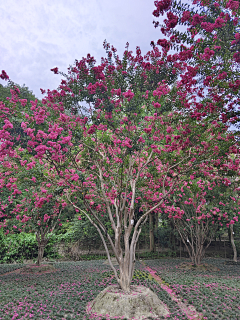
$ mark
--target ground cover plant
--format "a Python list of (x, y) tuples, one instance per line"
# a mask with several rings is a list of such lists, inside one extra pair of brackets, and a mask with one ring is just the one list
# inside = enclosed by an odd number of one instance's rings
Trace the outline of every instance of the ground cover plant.
[[(176, 259), (168, 259), (154, 260), (145, 260), (146, 265), (155, 270), (161, 279), (182, 298), (184, 302), (194, 306), (198, 312), (203, 313), (204, 319), (233, 320), (240, 319), (240, 309), (239, 305), (240, 297), (240, 284), (239, 265), (226, 265), (224, 259), (219, 259), (209, 258), (203, 259), (203, 263), (210, 265), (219, 269), (218, 271), (202, 270), (184, 270), (180, 268), (181, 263), (183, 262), (189, 261), (189, 259)], [(140, 266), (140, 270), (144, 270), (144, 266)]]
[[(16, 268), (24, 265), (14, 265), (10, 268), (5, 265), (0, 265), (0, 286), (1, 290), (0, 309), (0, 319), (4, 320), (17, 319), (15, 320), (26, 319), (90, 319), (88, 315), (85, 313), (86, 303), (92, 300), (108, 285), (117, 283), (112, 270), (108, 265), (103, 265), (104, 260), (97, 261), (65, 262), (54, 263), (54, 267), (58, 269), (56, 272), (39, 275), (35, 274), (12, 274), (2, 275), (3, 273), (11, 271)], [(169, 319), (187, 319), (176, 303), (172, 301), (167, 292), (162, 289), (156, 282), (149, 277), (148, 273), (140, 271), (140, 263), (137, 262), (132, 284), (141, 285), (148, 287), (157, 294), (160, 299), (167, 305), (171, 313)]]
[[(94, 261), (68, 262), (60, 262), (53, 264), (57, 271), (40, 275), (34, 274), (4, 274), (23, 267), (23, 264), (13, 265), (0, 265), (0, 293), (1, 297), (0, 304), (0, 320), (17, 319), (90, 319), (85, 311), (86, 303), (94, 299), (103, 288), (111, 284), (116, 284), (116, 280), (110, 266), (102, 264), (105, 260)], [(217, 267), (220, 271), (185, 271), (179, 268), (180, 264), (190, 260), (169, 258), (167, 259), (145, 260), (145, 266), (137, 261), (132, 284), (143, 285), (153, 290), (167, 306), (171, 313), (168, 319), (180, 320), (187, 319), (186, 315), (172, 299), (166, 291), (162, 289), (146, 270), (147, 266), (155, 270), (162, 280), (188, 305), (193, 305), (197, 311), (203, 313), (203, 319), (236, 320), (240, 315), (239, 301), (240, 297), (239, 266), (235, 265), (225, 265), (223, 259), (214, 259), (210, 258), (204, 259), (204, 263), (210, 264)]]

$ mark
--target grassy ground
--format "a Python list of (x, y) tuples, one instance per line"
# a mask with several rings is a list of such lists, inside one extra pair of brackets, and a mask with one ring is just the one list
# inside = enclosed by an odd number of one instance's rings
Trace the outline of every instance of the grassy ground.
[[(4, 320), (15, 319), (34, 319), (38, 320), (45, 319), (89, 319), (85, 312), (86, 303), (94, 299), (108, 284), (116, 284), (111, 268), (107, 265), (103, 265), (104, 260), (96, 260), (94, 261), (64, 262), (55, 263), (56, 272), (39, 275), (35, 274), (3, 274), (21, 268), (24, 264), (6, 265), (0, 265), (0, 319)], [(204, 319), (231, 320), (240, 319), (240, 280), (239, 265), (224, 265), (224, 259), (207, 259), (203, 262), (216, 265), (221, 271), (184, 271), (179, 269), (179, 264), (188, 259), (169, 258), (165, 259), (145, 260), (146, 265), (155, 270), (159, 276), (170, 287), (188, 304), (194, 305), (196, 309), (204, 315)], [(186, 315), (170, 297), (166, 291), (161, 288), (155, 280), (150, 280), (144, 266), (137, 261), (133, 284), (141, 284), (152, 289), (169, 308), (171, 315), (168, 319), (187, 319)]]

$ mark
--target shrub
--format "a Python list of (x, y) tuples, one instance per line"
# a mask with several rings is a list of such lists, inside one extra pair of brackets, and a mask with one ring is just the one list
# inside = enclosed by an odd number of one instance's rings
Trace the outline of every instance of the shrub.
[[(38, 252), (38, 246), (35, 234), (29, 233), (24, 233), (24, 232), (16, 234), (11, 234), (6, 237), (1, 229), (0, 232), (0, 263), (11, 263), (15, 261), (18, 262), (22, 262), (25, 260), (33, 259), (37, 258)], [(54, 244), (59, 241), (60, 236), (52, 235), (45, 249), (44, 254), (44, 258), (56, 258), (60, 257), (56, 251)]]

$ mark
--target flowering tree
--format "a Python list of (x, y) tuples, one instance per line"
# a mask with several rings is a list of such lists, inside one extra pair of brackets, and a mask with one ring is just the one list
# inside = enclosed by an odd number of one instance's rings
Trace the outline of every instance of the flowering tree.
[[(159, 207), (173, 190), (176, 183), (181, 181), (187, 172), (192, 170), (195, 163), (201, 162), (210, 157), (216, 157), (219, 151), (217, 135), (213, 133), (218, 130), (217, 126), (202, 120), (201, 126), (193, 119), (187, 121), (179, 112), (158, 114), (157, 110), (160, 106), (159, 100), (164, 102), (170, 90), (164, 83), (158, 85), (152, 93), (140, 98), (145, 100), (144, 104), (149, 115), (132, 113), (131, 106), (135, 93), (130, 90), (121, 94), (121, 98), (116, 107), (109, 113), (99, 107), (97, 115), (93, 114), (91, 126), (87, 129), (85, 125), (89, 119), (75, 116), (70, 116), (54, 110), (39, 108), (32, 102), (33, 116), (23, 112), (17, 107), (18, 116), (30, 120), (21, 124), (30, 138), (28, 152), (35, 154), (34, 158), (42, 160), (45, 155), (46, 167), (50, 172), (48, 178), (51, 182), (51, 174), (57, 180), (53, 183), (65, 187), (67, 200), (78, 210), (85, 214), (97, 229), (101, 236), (101, 229), (110, 243), (119, 263), (120, 269), (120, 277), (111, 264), (119, 284), (124, 291), (129, 291), (135, 263), (135, 248), (141, 229), (142, 223), (146, 221), (148, 214)], [(9, 146), (10, 138), (1, 145), (4, 154), (8, 153), (12, 160), (17, 159), (31, 171), (37, 165), (27, 156), (25, 161), (25, 150), (18, 149), (18, 153)], [(134, 200), (141, 200), (143, 208), (145, 202), (150, 203), (152, 207), (146, 211), (138, 221), (134, 222)], [(109, 216), (115, 235), (115, 245), (106, 229), (101, 223), (100, 216), (105, 213)], [(84, 197), (85, 211), (75, 205), (72, 199), (74, 193)], [(125, 258), (120, 245), (120, 239), (122, 231), (124, 227)], [(11, 121), (5, 118), (4, 135), (7, 136), (7, 129), (11, 127)], [(14, 108), (9, 104), (7, 116), (13, 112)], [(131, 245), (128, 239), (134, 227)], [(104, 238), (102, 234), (103, 242), (110, 258)], [(120, 89), (111, 89), (112, 95), (116, 91)], [(136, 86), (136, 95), (139, 95)], [(41, 131), (38, 127), (41, 122)]]
[[(183, 109), (191, 116), (201, 116), (207, 113), (219, 118), (225, 123), (237, 123), (239, 113), (238, 108), (240, 100), (239, 93), (239, 88), (240, 84), (239, 77), (240, 50), (239, 15), (239, 2), (231, 0), (217, 1), (206, 0), (202, 1), (195, 0), (192, 4), (168, 0), (154, 1), (156, 8), (152, 13), (157, 18), (166, 13), (167, 17), (162, 25), (158, 21), (154, 21), (155, 28), (160, 27), (163, 34), (170, 39), (159, 39), (156, 44), (152, 41), (153, 47), (157, 46), (161, 46), (165, 52), (166, 60), (173, 64), (173, 71), (182, 69), (181, 79), (177, 86), (177, 93), (181, 98)], [(179, 26), (187, 26), (187, 32), (181, 32)], [(168, 54), (170, 49), (174, 49), (179, 51), (178, 53)], [(192, 97), (189, 104), (185, 102), (185, 96)]]
[[(239, 224), (238, 215), (240, 214), (239, 209), (240, 204), (239, 197), (239, 161), (239, 155), (231, 154), (227, 160), (226, 163), (219, 167), (218, 173), (220, 181), (222, 181), (219, 186), (218, 191), (211, 195), (213, 200), (214, 205), (218, 207), (221, 210), (222, 214), (219, 219), (219, 223), (222, 228), (224, 220), (226, 222), (226, 226), (229, 230), (231, 244), (233, 249), (233, 261), (237, 262), (237, 252), (234, 240), (234, 234), (233, 230), (239, 228)], [(223, 221), (221, 221), (221, 216), (222, 218)]]
[[(5, 188), (12, 192), (9, 198), (10, 204), (2, 205), (2, 211), (1, 216), (4, 220), (1, 226), (6, 228), (6, 235), (10, 232), (23, 232), (21, 231), (35, 233), (38, 245), (38, 254), (37, 265), (40, 266), (43, 258), (44, 250), (54, 230), (58, 229), (62, 226), (61, 222), (69, 218), (69, 211), (65, 209), (68, 204), (61, 199), (61, 188), (55, 188), (46, 178), (43, 182), (38, 172), (44, 172), (43, 166), (32, 158), (32, 162), (35, 163), (35, 170), (31, 170), (32, 176), (29, 177), (29, 169), (25, 169), (23, 165), (19, 166), (15, 165), (8, 165), (6, 169), (3, 161), (3, 168), (1, 168), (1, 180), (2, 188), (5, 183)], [(15, 206), (10, 206), (12, 202)], [(7, 210), (9, 205), (11, 210)]]
[(210, 171), (204, 168), (205, 176), (201, 176), (201, 168), (197, 171), (194, 179), (187, 179), (182, 186), (178, 188), (179, 193), (175, 193), (176, 196), (167, 204), (166, 201), (163, 210), (165, 214), (168, 214), (168, 218), (174, 221), (174, 224), (188, 252), (192, 262), (195, 265), (200, 265), (206, 250), (219, 229), (225, 226), (232, 226), (238, 219), (238, 214), (239, 206), (235, 203), (237, 199), (233, 197), (233, 190), (227, 190), (230, 182), (229, 177), (225, 176), (219, 176), (218, 168), (214, 168), (212, 167)]
[[(223, 139), (219, 138), (219, 114), (213, 119), (212, 114), (218, 110), (216, 101), (211, 105), (215, 108), (210, 108), (207, 100), (202, 102), (208, 113), (199, 113), (194, 97), (184, 96), (184, 89), (188, 89), (191, 84), (193, 73), (187, 78), (185, 73), (178, 101), (172, 101), (172, 92), (167, 82), (157, 77), (161, 72), (161, 66), (168, 67), (168, 82), (172, 68), (165, 60), (165, 54), (161, 55), (158, 49), (154, 48), (144, 60), (138, 48), (135, 58), (127, 50), (122, 61), (115, 54), (116, 50), (112, 48), (108, 53), (108, 59), (102, 59), (102, 64), (96, 67), (92, 56), (77, 62), (69, 73), (68, 81), (62, 80), (61, 91), (48, 92), (48, 96), (42, 100), (44, 106), (38, 107), (36, 101), (27, 106), (23, 100), (1, 105), (1, 119), (3, 126), (0, 137), (3, 142), (0, 148), (0, 157), (8, 156), (14, 163), (21, 161), (30, 172), (37, 165), (29, 158), (29, 154), (37, 160), (45, 161), (48, 181), (53, 185), (63, 187), (62, 199), (73, 205), (77, 212), (83, 213), (96, 228), (104, 244), (110, 265), (115, 275), (120, 290), (127, 294), (131, 292), (130, 286), (134, 271), (136, 246), (142, 226), (147, 220), (149, 214), (164, 205), (169, 196), (173, 195), (177, 185), (183, 185), (187, 175), (193, 174), (196, 166), (205, 165), (208, 160), (219, 159), (221, 153), (236, 152), (232, 146), (235, 142), (233, 135), (228, 135)], [(12, 128), (11, 121), (17, 116), (29, 138), (27, 150), (13, 149), (15, 139), (8, 130)], [(119, 274), (112, 264), (107, 245), (108, 241), (119, 264)], [(134, 214), (134, 204), (136, 200), (141, 204), (142, 215), (136, 222)], [(112, 239), (107, 228), (103, 222), (103, 217), (108, 217), (114, 234)], [(183, 106), (187, 108), (190, 104), (193, 111), (190, 118), (183, 111)], [(68, 103), (73, 108), (79, 111), (69, 114), (66, 107)], [(83, 200), (85, 208), (80, 208), (77, 203), (78, 198)], [(79, 106), (78, 101), (87, 101), (88, 107)], [(110, 311), (109, 299), (105, 311)], [(170, 104), (172, 112), (165, 112)], [(124, 241), (123, 249), (120, 240), (122, 236)], [(115, 63), (111, 60), (113, 51)], [(58, 68), (52, 69), (57, 74)], [(105, 44), (108, 51), (110, 45)]]
[[(26, 146), (28, 140), (26, 140), (27, 134), (17, 136), (13, 130), (13, 125), (5, 120), (2, 132), (8, 128), (9, 134), (12, 133), (14, 143), (10, 145), (15, 146), (13, 150), (14, 154), (14, 161), (12, 161), (11, 156), (6, 154), (3, 145), (3, 155), (1, 159), (0, 180), (1, 184), (1, 194), (4, 195), (1, 199), (1, 209), (0, 216), (2, 223), (0, 227), (6, 227), (6, 235), (10, 232), (20, 232), (24, 231), (35, 232), (38, 245), (38, 254), (37, 265), (41, 264), (45, 248), (52, 233), (62, 225), (61, 220), (66, 219), (69, 212), (65, 209), (67, 203), (61, 200), (61, 187), (57, 188), (49, 183), (48, 177), (46, 173), (46, 162), (44, 165), (44, 160), (34, 158), (28, 151)], [(12, 91), (12, 98), (9, 103), (1, 104), (4, 109), (3, 115), (7, 109), (6, 105), (14, 102), (18, 102), (17, 94)], [(13, 115), (11, 119), (19, 122), (19, 119)], [(22, 152), (25, 156), (23, 161), (20, 155)], [(5, 143), (7, 143), (6, 135), (4, 133)], [(25, 104), (25, 101), (20, 100), (21, 103)]]
[[(224, 222), (227, 227), (231, 226), (236, 221), (238, 221), (237, 206), (228, 214), (224, 213), (222, 205), (224, 203), (229, 205), (229, 212), (233, 204), (233, 195), (238, 189), (233, 183), (231, 189), (229, 187), (230, 179), (239, 175), (239, 161), (237, 156), (234, 162), (230, 157), (226, 157), (226, 152), (229, 148), (233, 135), (226, 132), (228, 128), (226, 125), (215, 122), (215, 131), (208, 131), (210, 135), (211, 139), (217, 139), (221, 145), (221, 153), (216, 144), (214, 148), (219, 151), (217, 159), (210, 158), (203, 162), (201, 160), (195, 164), (195, 169), (182, 180), (183, 184), (177, 184), (172, 192), (173, 194), (168, 197), (155, 212), (167, 214), (168, 218), (173, 222), (181, 237), (194, 264), (200, 264), (206, 249), (209, 245), (219, 226), (223, 226)], [(212, 189), (218, 194), (224, 188), (228, 188), (223, 192), (225, 197), (213, 196)], [(154, 187), (152, 180), (146, 190), (149, 194)], [(229, 149), (238, 154), (239, 149), (234, 146)], [(151, 201), (147, 208), (150, 209), (153, 204)], [(198, 125), (205, 125), (201, 121)], [(199, 136), (197, 130), (194, 135)], [(210, 241), (206, 244), (206, 240)]]

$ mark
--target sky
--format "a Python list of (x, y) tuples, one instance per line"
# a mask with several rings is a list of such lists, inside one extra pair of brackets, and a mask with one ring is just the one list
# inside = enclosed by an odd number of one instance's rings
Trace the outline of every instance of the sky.
[[(0, 44), (0, 71), (5, 70), (11, 80), (15, 83), (22, 86), (24, 84), (31, 90), (38, 99), (42, 99), (46, 94), (42, 95), (40, 88), (54, 90), (60, 85), (61, 79), (66, 79), (61, 75), (55, 75), (50, 69), (57, 67), (63, 72), (67, 74), (69, 65), (74, 65), (75, 59), (80, 60), (89, 53), (96, 59), (97, 63), (101, 63), (101, 57), (107, 57), (102, 43), (105, 39), (117, 49), (117, 53), (121, 59), (128, 41), (130, 50), (136, 53), (136, 46), (140, 46), (143, 55), (152, 49), (149, 43), (165, 37), (161, 34), (160, 28), (155, 29), (152, 22), (157, 19), (151, 14), (155, 9), (154, 0), (53, 0), (8, 0), (0, 2), (0, 19), (1, 23)], [(0, 83), (5, 86), (9, 83), (5, 80), (0, 79)], [(161, 21), (165, 18), (161, 17), (157, 21)]]

